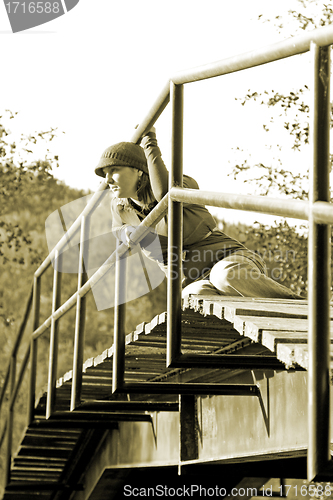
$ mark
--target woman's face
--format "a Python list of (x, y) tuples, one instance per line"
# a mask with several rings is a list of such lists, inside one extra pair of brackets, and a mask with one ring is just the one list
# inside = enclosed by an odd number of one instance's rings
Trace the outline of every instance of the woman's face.
[(109, 185), (111, 190), (116, 198), (135, 198), (137, 190), (138, 181), (143, 172), (131, 167), (117, 166), (110, 166), (102, 169), (105, 174), (106, 181)]

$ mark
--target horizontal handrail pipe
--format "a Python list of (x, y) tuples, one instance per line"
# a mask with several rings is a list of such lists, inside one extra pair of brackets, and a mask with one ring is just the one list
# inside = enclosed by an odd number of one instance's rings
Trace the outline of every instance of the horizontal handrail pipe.
[(170, 100), (170, 84), (169, 79), (163, 88), (149, 112), (141, 123), (137, 127), (135, 132), (132, 137), (131, 141), (135, 143), (139, 143), (141, 139), (150, 129), (154, 124), (158, 118), (162, 113), (168, 104)]
[[(238, 194), (223, 193), (197, 190), (193, 189), (175, 187), (170, 190), (170, 196), (172, 200), (187, 203), (195, 203), (213, 206), (223, 208), (258, 212), (266, 214), (299, 219), (308, 220), (309, 212), (309, 206), (308, 202), (299, 200), (284, 200), (276, 198)], [(332, 215), (333, 213), (333, 205), (332, 207)]]
[(236, 72), (241, 70), (248, 69), (268, 63), (304, 53), (310, 50), (311, 42), (315, 42), (318, 46), (327, 46), (333, 44), (333, 26), (326, 26), (328, 27), (319, 28), (301, 35), (289, 38), (285, 40), (272, 44), (267, 47), (260, 48), (219, 61), (175, 74), (171, 79), (176, 84), (183, 84), (190, 83)]
[(304, 53), (310, 50), (311, 42), (315, 42), (318, 46), (325, 46), (333, 44), (333, 27), (330, 26), (322, 28), (316, 29), (307, 33), (272, 44), (270, 46), (258, 49), (208, 64), (176, 73), (173, 77), (168, 80), (149, 112), (138, 127), (132, 137), (131, 142), (140, 143), (141, 138), (154, 124), (169, 102), (170, 98), (170, 81), (178, 85), (195, 82), (236, 72)]
[(300, 200), (286, 200), (261, 196), (245, 195), (239, 194), (202, 191), (192, 189), (175, 187), (170, 190), (170, 195), (173, 200), (185, 203), (198, 203), (222, 208), (249, 211), (289, 218), (304, 220), (308, 220), (310, 212), (312, 210), (313, 217), (316, 222), (322, 224), (333, 224), (333, 204), (328, 202), (315, 202), (310, 206), (309, 202)]
[(311, 208), (313, 220), (314, 222), (322, 224), (333, 224), (333, 204), (328, 202), (321, 201), (317, 201), (312, 204)]

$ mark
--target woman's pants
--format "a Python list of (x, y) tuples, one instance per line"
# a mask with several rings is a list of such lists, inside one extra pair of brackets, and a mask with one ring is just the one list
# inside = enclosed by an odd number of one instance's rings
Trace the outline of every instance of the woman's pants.
[(242, 252), (235, 252), (235, 253), (219, 261), (213, 266), (207, 279), (203, 279), (193, 282), (185, 287), (182, 292), (183, 298), (190, 294), (223, 296), (233, 296), (254, 297), (300, 299), (301, 298), (286, 287), (278, 283), (264, 274), (259, 268), (254, 261), (242, 254)]

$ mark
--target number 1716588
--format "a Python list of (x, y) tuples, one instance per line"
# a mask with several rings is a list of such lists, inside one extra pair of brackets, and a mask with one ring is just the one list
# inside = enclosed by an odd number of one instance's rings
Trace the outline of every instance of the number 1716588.
[(28, 2), (24, 2), (10, 1), (5, 4), (9, 14), (22, 13), (31, 13), (31, 14), (35, 13), (44, 14), (59, 13), (60, 9), (60, 4), (58, 1), (50, 2), (43, 2), (39, 1), (35, 2), (32, 1)]
[(309, 496), (315, 497), (326, 496), (330, 496), (332, 491), (330, 484), (310, 484), (308, 485), (304, 484), (300, 486), (298, 485), (292, 485), (284, 484), (279, 487), (279, 492), (281, 496), (286, 496), (290, 495), (297, 496), (304, 496), (302, 497)]

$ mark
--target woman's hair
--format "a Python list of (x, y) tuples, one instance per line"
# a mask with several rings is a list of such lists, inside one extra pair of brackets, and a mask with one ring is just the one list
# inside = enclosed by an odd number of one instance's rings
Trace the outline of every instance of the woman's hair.
[(137, 188), (137, 194), (139, 201), (143, 202), (148, 207), (152, 202), (156, 201), (152, 190), (150, 182), (149, 175), (144, 172), (143, 172), (141, 178), (140, 176)]

